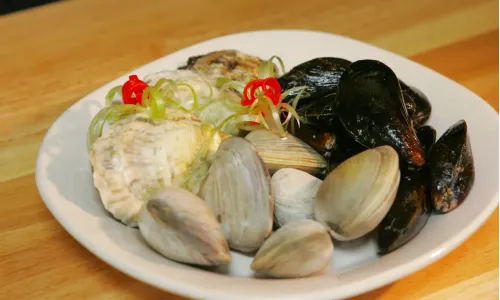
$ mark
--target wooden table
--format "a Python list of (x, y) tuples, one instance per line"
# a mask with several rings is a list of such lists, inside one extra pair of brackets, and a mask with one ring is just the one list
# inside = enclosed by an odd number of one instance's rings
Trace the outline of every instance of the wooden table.
[[(488, 0), (349, 1), (315, 0), (262, 1), (255, 0), (245, 4), (239, 1), (168, 0), (74, 0), (0, 17), (0, 109), (0, 170), (0, 299), (184, 299), (163, 292), (132, 279), (107, 265), (81, 246), (65, 232), (43, 204), (34, 183), (35, 158), (41, 141), (47, 129), (60, 114), (84, 95), (133, 68), (197, 42), (235, 32), (274, 28), (298, 28), (328, 31), (359, 39), (411, 58), (457, 81), (481, 96), (498, 111), (498, 35), (498, 1)], [(395, 283), (353, 299), (498, 299), (498, 209), (478, 232), (457, 249), (436, 263)]]

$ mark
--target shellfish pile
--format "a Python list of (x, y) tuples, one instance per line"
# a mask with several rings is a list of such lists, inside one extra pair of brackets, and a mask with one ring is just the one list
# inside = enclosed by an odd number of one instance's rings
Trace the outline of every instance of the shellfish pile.
[[(474, 162), (465, 120), (459, 120), (437, 139), (436, 130), (428, 124), (432, 109), (428, 98), (419, 90), (406, 84), (383, 62), (372, 60), (351, 61), (333, 57), (314, 58), (280, 74), (274, 62), (233, 50), (222, 50), (190, 58), (180, 70), (150, 74), (142, 85), (147, 89), (131, 94), (138, 104), (111, 104), (111, 96), (105, 109), (93, 120), (89, 133), (89, 155), (95, 184), (105, 209), (116, 219), (128, 227), (137, 227), (150, 247), (170, 260), (193, 265), (214, 266), (231, 263), (231, 250), (255, 254), (250, 268), (258, 275), (279, 278), (296, 278), (321, 274), (331, 264), (335, 243), (373, 235), (378, 246), (378, 255), (385, 255), (409, 243), (425, 226), (431, 215), (445, 214), (457, 209), (467, 197), (474, 183)], [(238, 101), (251, 99), (246, 108)]]

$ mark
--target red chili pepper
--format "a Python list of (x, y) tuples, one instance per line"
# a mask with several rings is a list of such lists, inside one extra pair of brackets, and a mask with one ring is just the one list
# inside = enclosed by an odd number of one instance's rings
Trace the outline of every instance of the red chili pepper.
[(267, 97), (272, 101), (274, 105), (277, 105), (280, 99), (281, 91), (281, 87), (278, 81), (272, 77), (268, 77), (270, 78), (252, 80), (246, 85), (243, 91), (243, 97), (241, 101), (241, 105), (246, 106), (251, 106), (257, 98), (256, 91), (261, 87), (263, 95)]
[(148, 86), (148, 84), (141, 80), (135, 75), (130, 75), (128, 81), (123, 85), (122, 90), (122, 97), (124, 104), (142, 104), (142, 96), (143, 92)]

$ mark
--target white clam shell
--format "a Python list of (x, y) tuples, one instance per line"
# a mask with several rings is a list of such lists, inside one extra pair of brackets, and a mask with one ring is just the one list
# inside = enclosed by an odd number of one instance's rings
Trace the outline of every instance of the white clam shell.
[(314, 175), (320, 173), (327, 167), (327, 163), (323, 157), (311, 147), (299, 139), (289, 134), (286, 139), (282, 139), (278, 134), (264, 129), (259, 129), (249, 133), (245, 138), (251, 142), (255, 147), (272, 175), (278, 170), (287, 167), (301, 170)]
[(306, 219), (314, 219), (314, 203), (318, 189), (322, 182), (321, 180), (305, 172), (296, 169), (288, 168), (284, 168), (279, 170), (272, 176), (271, 183), (275, 198), (275, 209), (274, 214), (276, 223), (281, 227), (291, 222)]
[(218, 222), (210, 209), (200, 198), (186, 190), (178, 188), (171, 187), (157, 191), (145, 205), (141, 212), (139, 223), (139, 230), (150, 246), (161, 254), (168, 258), (179, 262), (200, 265), (215, 265), (226, 264), (231, 261), (229, 249)]
[(396, 195), (400, 180), (399, 159), (397, 152), (391, 146), (383, 146), (366, 150), (346, 160), (333, 170), (324, 180), (317, 193), (314, 208), (315, 219), (327, 225), (330, 229), (331, 236), (339, 240), (352, 240), (360, 237), (375, 229), (385, 216), (391, 207)]
[(231, 137), (221, 143), (212, 163), (205, 181), (200, 191), (200, 195), (211, 208), (221, 223), (222, 229), (229, 244), (232, 249), (248, 252), (258, 249), (271, 232), (273, 223), (274, 200), (270, 184), (270, 177), (267, 170), (252, 144), (243, 138)]
[(300, 220), (288, 224), (274, 232), (264, 243), (257, 253), (250, 267), (258, 274), (266, 276), (282, 278), (294, 278), (311, 276), (324, 270), (330, 264), (333, 253), (333, 244), (326, 228), (321, 224), (312, 220)]

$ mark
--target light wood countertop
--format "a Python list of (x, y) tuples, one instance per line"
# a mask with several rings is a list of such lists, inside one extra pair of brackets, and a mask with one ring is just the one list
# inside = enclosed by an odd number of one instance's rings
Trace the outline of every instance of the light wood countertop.
[[(94, 89), (136, 67), (200, 41), (236, 32), (277, 28), (294, 28), (327, 31), (358, 39), (410, 58), (445, 75), (477, 93), (498, 111), (499, 60), (498, 1), (489, 0), (347, 1), (317, 0), (260, 1), (214, 1), (192, 0), (175, 1), (161, 0), (72, 0), (0, 17), (0, 106), (1, 110), (0, 145), (0, 210), (3, 216), (0, 221), (0, 299), (182, 299), (141, 283), (119, 272), (97, 258), (69, 236), (52, 216), (41, 200), (34, 181), (35, 159), (41, 141), (52, 122), (72, 104)], [(414, 299), (498, 299), (498, 209), (480, 230), (453, 252), (430, 266), (397, 282), (352, 299), (361, 300), (376, 299), (391, 300)]]

